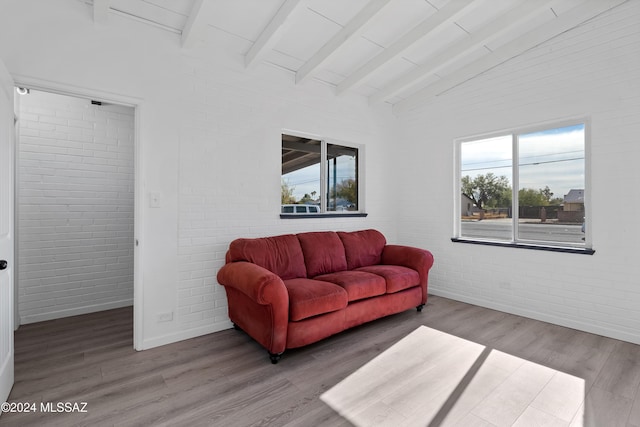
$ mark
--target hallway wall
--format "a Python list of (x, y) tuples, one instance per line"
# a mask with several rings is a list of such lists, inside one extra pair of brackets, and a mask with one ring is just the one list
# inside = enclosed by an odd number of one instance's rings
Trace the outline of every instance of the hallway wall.
[(20, 97), (18, 160), (18, 260), (19, 316), (22, 324), (131, 305), (133, 301), (134, 161), (134, 108), (114, 105), (93, 105), (89, 100), (35, 91)]

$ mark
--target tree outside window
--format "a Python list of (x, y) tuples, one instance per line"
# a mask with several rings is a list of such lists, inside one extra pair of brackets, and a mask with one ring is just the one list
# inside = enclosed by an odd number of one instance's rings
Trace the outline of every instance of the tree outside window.
[(555, 246), (585, 246), (585, 238), (582, 225), (585, 217), (585, 204), (584, 197), (575, 204), (574, 195), (586, 192), (585, 144), (585, 122), (568, 125), (506, 134), (488, 138), (464, 140), (458, 144), (461, 209), (457, 230), (460, 238), (514, 242), (525, 242)]

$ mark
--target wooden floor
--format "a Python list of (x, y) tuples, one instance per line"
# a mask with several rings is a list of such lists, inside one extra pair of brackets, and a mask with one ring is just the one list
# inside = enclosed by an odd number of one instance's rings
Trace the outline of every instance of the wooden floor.
[[(390, 402), (385, 390), (396, 389), (412, 375), (441, 382), (455, 375), (450, 369), (437, 369), (428, 355), (445, 343), (466, 342), (456, 354), (464, 359), (465, 345), (474, 353), (471, 367), (463, 369), (461, 380), (433, 418), (412, 420), (416, 426), (445, 426), (458, 421), (460, 426), (529, 425), (517, 411), (546, 410), (546, 405), (529, 405), (514, 409), (511, 401), (540, 400), (540, 395), (526, 395), (530, 382), (544, 383), (546, 389), (554, 389), (554, 382), (538, 373), (552, 370), (567, 378), (578, 379), (578, 387), (556, 385), (558, 400), (546, 399), (545, 404), (564, 412), (563, 417), (537, 417), (548, 425), (640, 427), (640, 346), (433, 296), (423, 312), (409, 311), (358, 327), (302, 349), (287, 351), (278, 365), (271, 365), (266, 352), (242, 332), (229, 330), (141, 352), (132, 349), (132, 310), (128, 308), (22, 326), (15, 334), (15, 383), (9, 401), (36, 404), (37, 413), (4, 413), (0, 418), (0, 426), (144, 425), (191, 426), (318, 426), (385, 425), (385, 416), (358, 419), (338, 407), (348, 398), (347, 410), (374, 396), (380, 396), (380, 405)], [(499, 380), (488, 374), (486, 382), (478, 372), (489, 354), (503, 354), (535, 368), (525, 376), (509, 375)], [(434, 387), (412, 387), (404, 391), (400, 407), (408, 411), (435, 402)], [(368, 391), (358, 379), (368, 367), (385, 362), (402, 375), (388, 375)], [(86, 404), (85, 413), (42, 413), (41, 402), (55, 406), (59, 402)], [(478, 403), (461, 414), (459, 402), (471, 388), (487, 395), (476, 397)], [(416, 329), (443, 337), (445, 341), (425, 335), (416, 341)], [(338, 396), (336, 407), (344, 416), (328, 404)], [(344, 395), (345, 387), (355, 387), (354, 392)], [(423, 358), (419, 365), (415, 364), (417, 354)], [(378, 376), (373, 370), (366, 378)], [(411, 339), (412, 345), (401, 347)], [(557, 402), (570, 401), (568, 406)]]

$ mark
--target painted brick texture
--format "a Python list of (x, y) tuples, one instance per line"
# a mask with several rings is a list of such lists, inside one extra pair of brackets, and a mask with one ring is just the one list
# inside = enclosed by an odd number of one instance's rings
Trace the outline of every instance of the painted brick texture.
[[(34, 15), (22, 2), (15, 2), (0, 18), (0, 34), (12, 36), (16, 44), (0, 44), (0, 55), (15, 76), (29, 76), (42, 84), (53, 81), (69, 91), (103, 94), (102, 99), (126, 99), (122, 102), (137, 105), (138, 165), (137, 197), (138, 219), (135, 311), (136, 348), (144, 349), (229, 328), (224, 290), (214, 279), (231, 240), (238, 237), (263, 236), (304, 231), (378, 229), (392, 242), (396, 242), (396, 214), (399, 202), (395, 195), (392, 155), (399, 140), (389, 105), (368, 106), (365, 98), (356, 95), (336, 96), (332, 88), (311, 79), (297, 86), (292, 72), (263, 63), (246, 70), (243, 56), (233, 52), (248, 51), (251, 42), (211, 26), (205, 35), (206, 41), (189, 49), (181, 49), (179, 35), (111, 13), (108, 25), (94, 26), (91, 20), (82, 20), (92, 5), (79, 2), (66, 3), (64, 8), (45, 1)], [(367, 218), (280, 220), (281, 131), (285, 130), (303, 132), (366, 146), (360, 154)], [(151, 192), (160, 195), (158, 208), (148, 206)], [(28, 22), (2, 18), (20, 13)], [(33, 36), (44, 32), (51, 36), (46, 38)]]
[[(424, 145), (408, 144), (398, 154), (405, 157), (404, 181), (417, 184), (405, 187), (409, 194), (419, 191), (422, 183), (441, 182), (445, 185), (428, 186), (428, 196), (415, 200), (415, 210), (402, 212), (399, 221), (399, 240), (429, 247), (436, 257), (430, 288), (434, 293), (465, 301), (633, 342), (640, 343), (640, 289), (638, 285), (639, 268), (636, 260), (638, 227), (634, 214), (640, 210), (640, 200), (635, 196), (640, 180), (636, 172), (640, 149), (637, 139), (640, 132), (640, 88), (637, 77), (640, 73), (640, 2), (627, 2), (437, 97), (420, 109), (403, 115), (400, 121), (407, 141), (430, 141)], [(450, 242), (453, 225), (452, 196), (454, 171), (454, 139), (528, 125), (556, 121), (572, 117), (587, 117), (591, 122), (591, 175), (593, 256), (566, 254), (459, 244)], [(429, 215), (412, 214), (429, 211)]]
[[(202, 45), (180, 50), (180, 36), (111, 13), (108, 25), (99, 26), (88, 20), (91, 4), (44, 2), (32, 14), (25, 2), (12, 2), (0, 17), (0, 33), (14, 42), (0, 45), (0, 54), (13, 74), (113, 95), (126, 94), (139, 102), (140, 204), (139, 291), (136, 307), (138, 349), (148, 348), (228, 328), (225, 295), (214, 279), (230, 241), (235, 238), (321, 230), (379, 228), (392, 243), (412, 244), (433, 250), (436, 260), (429, 285), (433, 293), (638, 342), (640, 296), (636, 282), (640, 272), (636, 257), (637, 225), (627, 219), (639, 211), (637, 162), (639, 146), (638, 26), (640, 2), (631, 1), (435, 97), (417, 111), (394, 117), (387, 106), (371, 106), (355, 95), (336, 96), (331, 89), (311, 79), (296, 86), (294, 74), (263, 64), (247, 70), (239, 51), (248, 51), (252, 43), (211, 26)], [(589, 116), (592, 120), (593, 230), (594, 256), (473, 247), (450, 242), (453, 225), (453, 142), (455, 138), (575, 116)], [(284, 128), (365, 145), (362, 168), (367, 218), (331, 220), (281, 220), (278, 215), (280, 172), (280, 134)], [(64, 124), (37, 122), (31, 132), (50, 132)], [(149, 208), (150, 191), (161, 194), (160, 208)], [(173, 321), (159, 321), (160, 314), (174, 312)], [(17, 13), (26, 18), (18, 22), (9, 18)]]
[(225, 253), (232, 240), (241, 237), (257, 237), (314, 230), (352, 230), (370, 227), (381, 229), (392, 240), (391, 217), (382, 214), (392, 208), (387, 202), (389, 181), (378, 182), (375, 175), (366, 175), (363, 167), (364, 185), (376, 191), (365, 193), (366, 208), (377, 212), (370, 218), (343, 218), (288, 220), (280, 218), (281, 133), (288, 128), (363, 145), (362, 152), (367, 165), (386, 165), (382, 135), (387, 133), (388, 117), (383, 116), (377, 125), (375, 114), (358, 102), (348, 101), (338, 102), (322, 93), (315, 97), (300, 97), (286, 91), (288, 83), (280, 71), (269, 67), (262, 70), (262, 78), (246, 81), (245, 70), (226, 70), (225, 79), (220, 79), (220, 71), (210, 64), (194, 61), (194, 73), (181, 76), (179, 80), (191, 82), (194, 95), (184, 106), (191, 114), (182, 116), (179, 147), (178, 202), (178, 278), (175, 310), (178, 326), (184, 331), (211, 331), (212, 324), (217, 329), (229, 327), (225, 290), (216, 281), (217, 270), (224, 264)]
[(132, 108), (112, 105), (93, 105), (87, 100), (35, 91), (20, 98), (18, 173), (18, 267), (19, 313), (22, 324), (133, 304), (134, 152), (134, 120)]

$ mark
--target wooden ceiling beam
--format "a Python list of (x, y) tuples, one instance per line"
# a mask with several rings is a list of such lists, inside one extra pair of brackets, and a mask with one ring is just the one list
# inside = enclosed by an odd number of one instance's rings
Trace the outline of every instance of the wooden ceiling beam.
[(553, 20), (528, 32), (459, 70), (424, 88), (410, 97), (395, 104), (392, 111), (397, 115), (419, 107), (433, 97), (443, 93), (452, 88), (474, 78), (480, 74), (523, 53), (528, 50), (601, 14), (623, 3), (628, 0), (587, 0), (559, 16)]
[(371, 74), (379, 68), (401, 54), (412, 45), (425, 36), (439, 27), (455, 19), (462, 11), (473, 3), (473, 0), (450, 0), (444, 7), (423, 21), (405, 34), (398, 40), (362, 66), (337, 85), (337, 93), (341, 94), (359, 84)]
[(181, 34), (181, 46), (184, 48), (189, 48), (193, 47), (198, 39), (204, 38), (207, 23), (206, 23), (204, 10), (206, 7), (205, 3), (208, 3), (204, 0), (196, 0), (193, 5)]
[(300, 3), (300, 0), (285, 0), (283, 4), (267, 26), (263, 31), (245, 56), (245, 67), (248, 68), (257, 63), (258, 63), (278, 41), (286, 29), (286, 24), (289, 17)]
[(556, 0), (548, 0), (544, 1), (528, 1), (508, 11), (473, 33), (446, 49), (392, 82), (369, 97), (369, 103), (374, 104), (391, 98), (403, 90), (429, 77), (454, 61), (480, 47), (489, 43), (509, 30), (536, 16), (549, 8), (549, 4)]
[(372, 0), (316, 53), (304, 64), (300, 68), (296, 73), (296, 84), (301, 83), (331, 57), (342, 46), (360, 35), (366, 25), (382, 8), (388, 4), (392, 0)]

